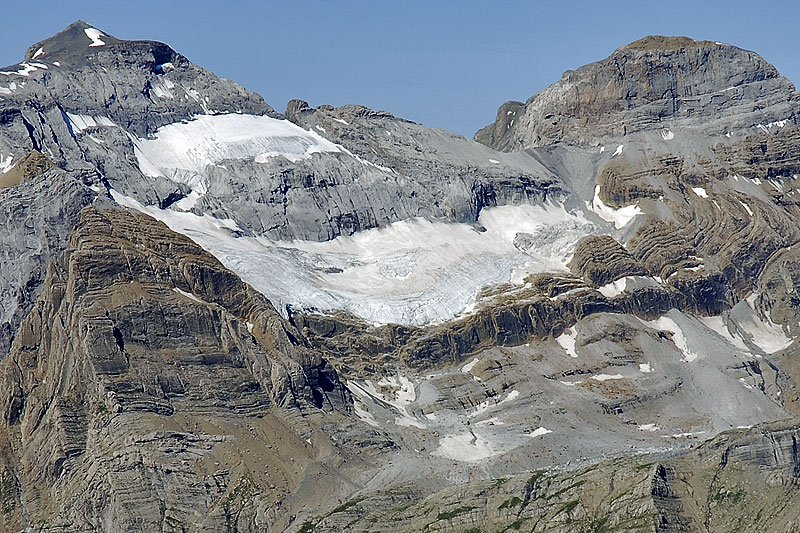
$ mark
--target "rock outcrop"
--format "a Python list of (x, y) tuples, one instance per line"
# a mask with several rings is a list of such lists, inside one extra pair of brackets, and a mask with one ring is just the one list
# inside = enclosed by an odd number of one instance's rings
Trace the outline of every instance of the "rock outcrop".
[[(280, 462), (274, 454), (287, 454), (304, 463), (313, 456), (301, 442), (312, 435), (319, 413), (346, 409), (348, 395), (333, 370), (318, 354), (298, 342), (298, 336), (261, 295), (252, 290), (191, 241), (143, 215), (90, 207), (85, 210), (65, 252), (50, 264), (41, 297), (19, 329), (10, 353), (0, 364), (3, 387), (1, 433), (4, 450), (14, 450), (12, 457), (4, 455), (4, 527), (16, 529), (23, 522), (73, 530), (162, 530), (189, 526), (201, 511), (203, 527), (257, 529), (263, 519), (255, 516), (289, 495), (290, 487), (303, 477)], [(245, 461), (237, 470), (231, 470), (235, 463), (226, 453)], [(263, 452), (264, 443), (274, 443), (276, 450)], [(256, 503), (243, 493), (259, 495)], [(270, 493), (269, 485), (281, 487)]]
[(800, 366), (797, 361), (800, 212), (795, 181), (800, 173), (800, 103), (792, 85), (759, 56), (727, 44), (652, 36), (618, 49), (607, 59), (578, 69), (525, 103), (508, 102), (474, 141), (361, 106), (317, 106), (293, 99), (282, 116), (256, 95), (203, 69), (160, 42), (119, 40), (80, 21), (29, 49), (22, 63), (5, 69), (0, 104), (0, 256), (0, 530), (97, 531), (423, 531), (795, 531), (798, 525), (796, 498)]
[(770, 64), (756, 54), (728, 44), (677, 37), (650, 36), (620, 48), (606, 59), (565, 73), (560, 81), (528, 99), (527, 103), (509, 102), (500, 107), (496, 121), (474, 135), (477, 141), (504, 151), (513, 151), (559, 143), (596, 145), (604, 140), (644, 131), (664, 132), (666, 138), (678, 127), (699, 129), (711, 135), (720, 135), (782, 120), (795, 121), (798, 98), (793, 85)]

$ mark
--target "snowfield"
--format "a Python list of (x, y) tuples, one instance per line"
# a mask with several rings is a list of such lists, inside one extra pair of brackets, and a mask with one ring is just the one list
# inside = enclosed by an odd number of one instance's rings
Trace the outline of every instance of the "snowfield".
[[(233, 233), (240, 230), (234, 221), (143, 205), (112, 190), (115, 201), (121, 204), (143, 212), (167, 224), (172, 230), (187, 235), (264, 295), (284, 314), (287, 306), (322, 311), (345, 310), (375, 324), (391, 323), (421, 325), (449, 320), (472, 305), (480, 288), (492, 284), (521, 280), (530, 273), (546, 271), (564, 271), (578, 241), (594, 228), (580, 213), (576, 215), (555, 204), (493, 207), (482, 210), (478, 223), (486, 230), (478, 231), (473, 225), (416, 219), (410, 219), (325, 242), (299, 241), (274, 241), (261, 237), (236, 237)], [(527, 254), (517, 248), (514, 243), (519, 232), (527, 234)]]

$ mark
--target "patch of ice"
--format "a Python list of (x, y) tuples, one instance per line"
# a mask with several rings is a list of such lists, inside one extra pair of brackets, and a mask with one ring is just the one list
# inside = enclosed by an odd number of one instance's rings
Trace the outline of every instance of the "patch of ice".
[(612, 374), (614, 375), (606, 374), (599, 374), (597, 375), (593, 375), (592, 378), (597, 381), (602, 382), (611, 380), (615, 380), (624, 379), (624, 376), (620, 374)]
[(558, 344), (566, 351), (569, 356), (577, 359), (578, 355), (575, 349), (576, 343), (576, 336), (577, 334), (576, 329), (574, 326), (562, 332), (564, 333), (555, 339)]
[(760, 319), (754, 311), (754, 303), (756, 295), (755, 293), (743, 302), (738, 303), (739, 306), (746, 305), (749, 312), (745, 314), (745, 318), (741, 318), (737, 320), (737, 325), (743, 334), (752, 342), (767, 354), (773, 354), (786, 348), (792, 344), (793, 339), (786, 336), (781, 326), (774, 323), (768, 318), (764, 319)]
[(612, 155), (612, 157), (620, 155), (623, 153), (624, 145), (620, 144)]
[(674, 434), (670, 436), (665, 436), (665, 438), (684, 438), (695, 437), (701, 435), (705, 433), (705, 431), (701, 431), (697, 432), (688, 432), (676, 434)]
[(154, 95), (161, 98), (168, 98), (173, 99), (174, 95), (171, 90), (175, 85), (169, 80), (165, 78), (161, 78), (154, 83), (152, 87)]
[(8, 155), (4, 160), (0, 161), (0, 172), (5, 173), (13, 166), (13, 162), (14, 156), (12, 155)]
[(69, 120), (73, 132), (78, 133), (90, 128), (101, 127), (114, 127), (118, 126), (108, 117), (104, 116), (92, 116), (88, 115), (74, 114), (67, 112), (66, 114)]
[(648, 321), (647, 323), (659, 330), (666, 331), (672, 333), (672, 340), (675, 345), (683, 354), (682, 361), (687, 362), (693, 362), (698, 356), (698, 354), (688, 349), (687, 341), (683, 331), (674, 320), (663, 315), (662, 317), (654, 321)]
[(651, 363), (642, 363), (638, 365), (639, 367), (640, 372), (645, 373), (650, 373), (652, 372), (652, 368), (650, 364)]
[(594, 197), (591, 203), (586, 201), (587, 208), (596, 214), (605, 221), (613, 224), (616, 229), (620, 229), (626, 226), (633, 218), (642, 213), (638, 205), (633, 204), (617, 209), (615, 209), (603, 203), (599, 196), (600, 190), (600, 185), (596, 185)]
[(704, 198), (708, 198), (708, 195), (705, 189), (701, 187), (692, 187), (693, 192), (698, 196)]
[(674, 137), (674, 133), (670, 130), (663, 130), (662, 128), (661, 132), (661, 136), (663, 140), (668, 141), (673, 139)]
[(192, 300), (199, 303), (204, 303), (198, 298), (193, 294), (182, 290), (176, 287), (175, 286), (172, 290), (172, 291), (182, 295), (183, 296)]
[(602, 294), (608, 298), (612, 298), (624, 292), (626, 288), (627, 282), (629, 279), (629, 277), (624, 277), (619, 279), (598, 288), (597, 290)]
[(532, 437), (538, 437), (543, 436), (547, 434), (552, 433), (552, 431), (544, 427), (540, 427), (527, 434), (527, 436)]
[(476, 357), (462, 367), (461, 370), (462, 373), (470, 373), (473, 367), (479, 362), (479, 358)]
[(709, 317), (698, 317), (698, 320), (704, 324), (708, 328), (717, 334), (737, 348), (744, 351), (749, 351), (748, 347), (738, 335), (734, 335), (729, 332), (728, 328), (725, 324), (722, 316), (713, 316)]
[(518, 390), (513, 390), (509, 392), (509, 393), (506, 397), (497, 404), (499, 405), (504, 404), (504, 403), (512, 401), (518, 398), (520, 394)]
[(497, 454), (502, 453), (495, 449), (492, 442), (481, 435), (473, 432), (449, 435), (440, 439), (438, 449), (431, 453), (434, 455), (458, 461), (471, 463), (483, 460)]
[(365, 406), (359, 402), (353, 402), (353, 408), (355, 413), (358, 417), (360, 419), (369, 425), (375, 427), (380, 427), (380, 426), (371, 413), (369, 413)]
[[(567, 271), (566, 266), (578, 241), (595, 230), (582, 216), (569, 213), (560, 206), (507, 206), (483, 209), (478, 222), (487, 230), (479, 233), (472, 225), (411, 219), (326, 242), (294, 241), (271, 241), (267, 239), (232, 235), (232, 231), (243, 232), (213, 218), (140, 204), (131, 199), (130, 205), (164, 222), (173, 230), (187, 235), (268, 298), (285, 314), (287, 305), (327, 310), (346, 310), (374, 324), (394, 323), (420, 325), (451, 319), (472, 303), (479, 288), (487, 285), (519, 280), (531, 273), (545, 271)], [(523, 254), (513, 243), (518, 232), (527, 233), (534, 247)], [(195, 173), (178, 175), (194, 192), (204, 183)], [(182, 200), (175, 209), (191, 208)], [(115, 199), (126, 200), (115, 191)]]
[(85, 28), (84, 32), (91, 41), (88, 47), (95, 47), (104, 46), (106, 43), (99, 38), (106, 36), (101, 32), (94, 28)]
[(215, 164), (227, 159), (238, 159), (255, 158), (256, 162), (263, 163), (272, 157), (283, 157), (293, 161), (309, 158), (316, 152), (340, 152), (341, 148), (313, 132), (305, 130), (286, 120), (275, 119), (265, 116), (228, 114), (224, 115), (201, 115), (186, 123), (174, 123), (159, 128), (152, 139), (132, 139), (135, 154), (142, 172), (149, 177), (163, 176), (184, 183), (187, 175), (203, 175), (208, 164)]
[(33, 72), (39, 69), (48, 69), (48, 67), (41, 63), (37, 63), (24, 62), (20, 63), (21, 69), (16, 71), (0, 71), (0, 74), (8, 76), (13, 75), (28, 77)]

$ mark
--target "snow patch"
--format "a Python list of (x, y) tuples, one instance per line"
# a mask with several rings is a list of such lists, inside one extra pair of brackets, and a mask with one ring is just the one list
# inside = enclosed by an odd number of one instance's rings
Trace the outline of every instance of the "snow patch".
[(198, 303), (205, 303), (202, 301), (193, 294), (182, 290), (176, 287), (175, 286), (172, 290), (172, 291), (182, 295), (183, 296), (194, 301)]
[(555, 339), (558, 344), (566, 351), (569, 356), (577, 359), (578, 355), (575, 349), (576, 343), (576, 336), (577, 334), (576, 329), (574, 326), (562, 332), (564, 333)]
[(174, 123), (159, 128), (152, 139), (131, 138), (141, 172), (150, 177), (164, 176), (185, 184), (187, 175), (203, 175), (206, 167), (230, 159), (245, 159), (254, 157), (256, 162), (265, 163), (270, 157), (283, 157), (294, 162), (311, 157), (316, 152), (340, 152), (341, 148), (313, 132), (305, 130), (286, 120), (275, 119), (265, 116), (229, 114), (225, 115), (201, 115), (186, 123)]
[(38, 48), (34, 54), (33, 53), (32, 59), (35, 59), (45, 53), (43, 47), (39, 47), (41, 48)]
[(620, 144), (612, 155), (612, 157), (620, 155), (623, 153), (624, 145)]
[(90, 128), (103, 127), (114, 127), (118, 126), (108, 117), (104, 116), (95, 116), (75, 114), (67, 112), (66, 114), (69, 120), (73, 132), (76, 133), (82, 132)]
[(598, 288), (597, 290), (602, 294), (608, 298), (612, 298), (618, 295), (623, 293), (626, 289), (627, 282), (630, 278), (628, 277), (624, 277), (619, 279)]
[(693, 362), (699, 355), (688, 348), (686, 337), (683, 332), (683, 331), (673, 319), (664, 316), (654, 321), (647, 321), (648, 324), (660, 330), (672, 333), (672, 340), (676, 347), (682, 352), (683, 356), (682, 361), (687, 362)]
[(8, 76), (13, 75), (28, 77), (33, 72), (39, 69), (48, 69), (47, 65), (40, 63), (23, 62), (19, 64), (22, 69), (15, 71), (0, 71), (0, 74)]
[(747, 204), (741, 201), (738, 202), (744, 207), (744, 208), (750, 217), (752, 217), (753, 216), (753, 212)]
[(438, 449), (431, 453), (434, 455), (462, 462), (477, 462), (488, 458), (501, 452), (495, 449), (492, 443), (487, 439), (479, 434), (470, 432), (452, 435), (448, 435), (440, 439)]
[(89, 47), (95, 47), (104, 46), (106, 43), (99, 38), (106, 35), (94, 28), (85, 28), (84, 32), (88, 38), (92, 41), (89, 45)]
[(552, 431), (544, 427), (540, 427), (529, 433), (528, 432), (527, 436), (532, 437), (538, 437), (543, 436), (547, 434), (552, 433)]
[(674, 137), (674, 133), (670, 130), (661, 130), (661, 136), (664, 141), (668, 141), (673, 139)]
[(642, 431), (646, 431), (653, 432), (657, 431), (660, 429), (657, 425), (652, 423), (647, 423), (649, 424), (643, 424), (638, 426), (638, 429)]
[(701, 187), (692, 187), (693, 192), (698, 196), (704, 198), (708, 198), (708, 195), (705, 189)]
[(479, 358), (475, 358), (461, 368), (461, 372), (464, 373), (470, 373), (473, 367), (479, 362)]
[(620, 374), (600, 374), (596, 375), (592, 375), (592, 379), (601, 382), (612, 380), (624, 379), (624, 376)]
[(740, 329), (749, 339), (753, 343), (767, 354), (772, 354), (782, 350), (791, 345), (793, 340), (786, 336), (781, 326), (774, 323), (768, 318), (764, 319), (759, 318), (754, 310), (754, 303), (757, 295), (755, 293), (742, 302), (736, 305), (746, 305), (749, 309), (745, 319), (741, 319), (737, 320), (737, 324)]
[(499, 164), (501, 163), (497, 160), (493, 159), (488, 159), (489, 163), (494, 164)]
[(8, 95), (10, 94), (17, 89), (17, 86), (15, 82), (11, 82), (7, 88), (5, 87), (0, 87), (0, 94), (4, 94)]
[(603, 203), (599, 196), (600, 190), (600, 185), (596, 185), (594, 197), (591, 203), (586, 201), (587, 208), (596, 214), (605, 221), (613, 224), (616, 229), (620, 229), (626, 226), (633, 218), (643, 213), (637, 204), (630, 205), (617, 209), (615, 209)]
[(652, 368), (650, 364), (651, 363), (642, 363), (638, 365), (639, 367), (640, 372), (645, 373), (650, 373), (652, 372)]
[(12, 168), (13, 164), (13, 160), (14, 156), (12, 155), (8, 155), (4, 160), (0, 161), (0, 172), (5, 173)]

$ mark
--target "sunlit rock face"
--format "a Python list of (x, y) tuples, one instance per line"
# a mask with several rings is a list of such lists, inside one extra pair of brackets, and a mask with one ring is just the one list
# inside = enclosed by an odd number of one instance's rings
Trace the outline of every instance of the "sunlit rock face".
[(82, 531), (434, 531), (729, 531), (735, 528), (793, 531), (799, 527), (792, 485), (796, 477), (798, 284), (800, 138), (795, 88), (761, 57), (730, 45), (684, 38), (649, 37), (618, 49), (608, 59), (579, 68), (524, 103), (509, 102), (473, 140), (360, 106), (315, 107), (294, 99), (281, 116), (258, 96), (197, 66), (163, 43), (120, 40), (81, 21), (30, 48), (23, 62), (0, 70), (0, 255), (0, 529)]

